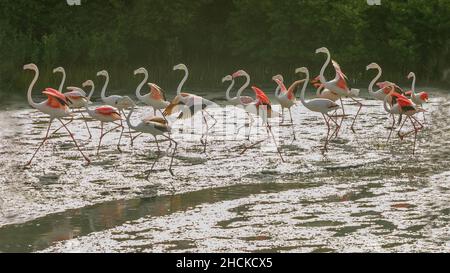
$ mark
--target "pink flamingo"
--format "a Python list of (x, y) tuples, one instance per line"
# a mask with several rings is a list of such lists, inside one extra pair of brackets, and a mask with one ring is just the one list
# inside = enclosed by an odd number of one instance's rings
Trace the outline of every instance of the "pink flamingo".
[(293, 139), (296, 140), (296, 138), (293, 119), (291, 109), (297, 103), (296, 98), (296, 93), (300, 84), (304, 82), (304, 80), (300, 80), (295, 82), (287, 89), (284, 84), (282, 75), (277, 75), (272, 78), (277, 84), (277, 88), (275, 92), (275, 96), (281, 106), (282, 110), (282, 119), (281, 123), (285, 122), (284, 121), (284, 110), (286, 107), (289, 111), (291, 122), (292, 129)]
[[(412, 102), (421, 107), (424, 105), (422, 104), (428, 103), (429, 99), (429, 94), (426, 92), (424, 92), (416, 93), (416, 76), (414, 72), (412, 72), (408, 75), (408, 79), (413, 79), (411, 91), (407, 91), (405, 94), (406, 96), (411, 98)], [(423, 112), (423, 117), (425, 122), (425, 112)]]
[[(158, 153), (160, 150), (157, 137), (161, 136), (165, 138), (175, 145), (171, 157), (171, 161), (169, 167), (169, 171), (172, 176), (174, 176), (172, 169), (174, 157), (177, 149), (178, 143), (174, 139), (170, 137), (171, 128), (165, 119), (160, 117), (153, 117), (145, 119), (136, 125), (133, 125), (130, 120), (133, 112), (134, 112), (135, 106), (133, 105), (126, 119), (126, 121), (129, 127), (134, 130), (141, 133), (149, 134), (153, 136), (156, 142), (158, 149)], [(148, 178), (158, 158), (157, 158), (154, 163), (152, 167), (148, 173), (147, 178)]]
[[(189, 76), (189, 72), (187, 66), (183, 64), (178, 65), (174, 66), (173, 70), (180, 70), (184, 71), (185, 75), (179, 85), (177, 89), (177, 95), (170, 103), (166, 108), (163, 113), (164, 116), (169, 116), (176, 113), (181, 111), (177, 119), (189, 119), (193, 117), (196, 113), (201, 112), (206, 126), (206, 132), (202, 132), (201, 142), (204, 147), (203, 153), (206, 153), (207, 144), (209, 131), (217, 124), (217, 120), (210, 114), (206, 110), (207, 107), (215, 107), (218, 105), (213, 102), (202, 97), (193, 94), (187, 93), (182, 92), (183, 87)], [(206, 115), (214, 120), (214, 124), (210, 127), (209, 127), (206, 116)]]
[[(420, 112), (424, 112), (425, 110), (417, 106), (410, 100), (403, 95), (398, 94), (391, 90), (391, 91), (384, 101), (384, 107), (387, 112), (393, 114), (398, 114), (396, 115), (402, 114), (407, 116), (400, 129), (398, 133), (401, 140), (408, 135), (414, 132), (415, 136), (413, 150), (413, 154), (415, 154), (415, 150), (417, 138), (417, 134), (424, 126), (413, 116)], [(405, 124), (407, 120), (411, 120), (410, 121), (414, 129), (414, 130), (405, 134), (402, 134), (401, 131)], [(390, 96), (393, 96), (392, 102), (393, 100), (392, 106), (388, 107), (388, 101)], [(417, 128), (416, 124), (420, 125)]]
[(90, 163), (90, 159), (83, 153), (75, 139), (72, 133), (67, 126), (61, 119), (65, 117), (70, 117), (72, 114), (68, 106), (69, 101), (63, 94), (56, 90), (51, 88), (47, 88), (42, 92), (47, 96), (47, 100), (40, 103), (34, 102), (32, 98), (32, 92), (33, 88), (37, 81), (39, 77), (39, 71), (38, 67), (34, 64), (28, 64), (23, 67), (24, 70), (31, 70), (35, 72), (35, 76), (30, 85), (28, 91), (27, 96), (29, 104), (34, 108), (48, 115), (49, 115), (50, 119), (48, 127), (45, 138), (38, 147), (32, 157), (25, 166), (31, 165), (32, 161), (44, 143), (48, 140), (49, 136), (49, 132), (53, 121), (56, 119), (59, 121), (69, 134), (75, 145), (88, 164)]
[[(122, 118), (120, 112), (117, 108), (108, 105), (97, 107), (94, 109), (89, 109), (89, 104), (85, 104), (85, 108), (90, 117), (95, 120), (100, 121), (101, 129), (101, 134), (98, 145), (97, 150), (97, 155), (99, 155), (101, 144), (104, 137), (109, 133), (117, 129), (121, 128), (123, 133), (124, 126), (122, 125)], [(107, 131), (108, 132), (103, 133), (104, 127), (104, 123), (112, 123), (118, 125), (112, 129)], [(84, 82), (82, 86), (85, 87), (91, 87), (91, 93), (93, 93), (95, 88), (93, 81), (89, 80)], [(122, 134), (121, 133), (117, 147), (120, 152), (120, 145)], [(130, 102), (123, 102), (129, 105)], [(116, 121), (121, 121), (119, 125)], [(121, 100), (128, 99), (126, 98), (122, 98)]]
[[(355, 133), (354, 126), (361, 110), (364, 105), (359, 101), (354, 98), (359, 96), (359, 89), (351, 89), (348, 87), (346, 75), (343, 73), (338, 63), (331, 60), (331, 55), (327, 48), (323, 47), (316, 50), (316, 54), (323, 53), (327, 55), (327, 59), (321, 70), (320, 75), (320, 80), (324, 87), (332, 91), (333, 91), (341, 97), (341, 103), (343, 111), (345, 118), (345, 111), (343, 105), (342, 98), (347, 97), (354, 101), (354, 102), (360, 106), (354, 118), (351, 126), (351, 130)], [(327, 81), (324, 74), (326, 69), (331, 61), (336, 71), (336, 75), (335, 79), (331, 81)], [(336, 134), (336, 137), (342, 124), (343, 118)]]
[[(233, 81), (227, 90), (226, 97), (229, 102), (233, 105), (239, 108), (242, 108), (251, 103), (255, 102), (255, 99), (249, 96), (242, 96), (242, 94), (249, 86), (251, 81), (250, 76), (247, 72), (243, 70), (239, 70), (238, 72), (234, 73), (234, 75), (229, 75), (223, 78), (221, 82), (229, 81)], [(239, 89), (235, 97), (231, 98), (229, 94), (234, 85), (235, 79), (237, 77), (246, 77), (246, 82)], [(254, 123), (254, 119), (250, 113), (246, 112), (248, 118), (248, 122), (237, 130), (237, 135), (241, 129), (247, 126), (249, 127), (249, 131), (246, 139), (250, 141), (251, 129)]]
[[(295, 81), (288, 89), (284, 84), (284, 80), (283, 76), (279, 74), (280, 75), (276, 75), (271, 79), (277, 82), (277, 87), (275, 91), (275, 98), (281, 106), (282, 110), (282, 119), (281, 123), (284, 123), (284, 109), (288, 109), (290, 115), (291, 123), (293, 126), (293, 120), (292, 115), (291, 108), (296, 105), (297, 101), (296, 100), (296, 94), (298, 90), (299, 85), (303, 83), (303, 81)], [(295, 135), (294, 138), (295, 140)]]
[[(245, 147), (241, 154), (243, 154), (248, 150), (252, 148), (265, 141), (272, 136), (277, 149), (277, 151), (282, 161), (285, 162), (280, 149), (276, 141), (275, 135), (274, 135), (270, 124), (269, 123), (268, 119), (273, 118), (279, 116), (279, 113), (273, 111), (270, 100), (264, 92), (260, 89), (252, 85), (252, 88), (256, 95), (256, 100), (244, 106), (244, 109), (248, 112), (256, 115), (262, 118), (264, 124), (267, 130), (268, 137), (264, 139), (253, 144)], [(246, 76), (242, 73), (242, 69), (233, 74), (233, 78), (242, 76)]]
[(324, 152), (328, 150), (328, 145), (330, 138), (330, 134), (331, 130), (330, 121), (333, 121), (337, 127), (336, 126), (336, 131), (339, 126), (337, 122), (329, 115), (330, 112), (339, 110), (339, 105), (333, 101), (329, 99), (325, 98), (317, 98), (307, 101), (306, 101), (305, 97), (305, 93), (309, 80), (310, 75), (309, 70), (305, 67), (300, 68), (296, 69), (295, 73), (302, 73), (306, 74), (306, 78), (301, 94), (301, 101), (304, 106), (311, 111), (321, 113), (324, 119), (328, 129), (326, 140), (324, 148)]

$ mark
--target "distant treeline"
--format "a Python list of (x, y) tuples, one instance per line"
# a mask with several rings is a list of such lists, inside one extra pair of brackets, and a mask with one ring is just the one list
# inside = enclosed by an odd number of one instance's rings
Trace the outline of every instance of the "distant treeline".
[(3, 0), (0, 5), (0, 91), (23, 94), (30, 80), (30, 76), (22, 72), (23, 64), (33, 62), (40, 66), (42, 77), (41, 84), (57, 86), (59, 79), (51, 74), (53, 67), (62, 66), (67, 69), (69, 84), (80, 84), (87, 79), (95, 79), (95, 72), (104, 69), (110, 70), (112, 89), (132, 89), (140, 80), (133, 77), (132, 71), (141, 66), (147, 67), (151, 76), (150, 80), (160, 84), (167, 89), (174, 89), (181, 76), (171, 71), (173, 65), (183, 62), (191, 68), (191, 77), (186, 86), (197, 88), (217, 88), (221, 86), (220, 78), (240, 68), (247, 69), (257, 84), (269, 84), (273, 74), (283, 73), (289, 82), (294, 77), (293, 72), (296, 67), (307, 66), (316, 74), (323, 63), (325, 56), (313, 54), (316, 48), (327, 46), (349, 77), (353, 85), (364, 86), (373, 75), (364, 70), (370, 62), (378, 62), (384, 69), (384, 79), (406, 83), (407, 72), (414, 71), (418, 74), (418, 84), (449, 85), (449, 79), (445, 80), (443, 74), (450, 69), (450, 0), (413, 0), (381, 1), (381, 6), (369, 6), (365, 0), (325, 1), (313, 0), (81, 0), (81, 6), (69, 6), (65, 0)]

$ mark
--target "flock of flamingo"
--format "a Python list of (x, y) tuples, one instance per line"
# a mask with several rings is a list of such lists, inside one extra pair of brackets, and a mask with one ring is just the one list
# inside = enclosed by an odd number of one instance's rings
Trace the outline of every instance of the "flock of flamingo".
[[(129, 134), (132, 146), (135, 139), (145, 133), (154, 137), (159, 152), (158, 136), (168, 140), (170, 144), (169, 149), (173, 147), (168, 171), (173, 175), (172, 167), (178, 144), (171, 136), (171, 128), (166, 117), (177, 114), (179, 119), (190, 119), (200, 111), (207, 129), (200, 138), (206, 154), (209, 132), (218, 122), (206, 109), (210, 106), (215, 106), (214, 102), (193, 94), (183, 92), (183, 87), (189, 76), (188, 68), (183, 64), (176, 65), (173, 69), (184, 71), (184, 77), (178, 86), (176, 96), (172, 101), (168, 101), (162, 88), (153, 83), (148, 83), (149, 76), (146, 68), (138, 68), (133, 75), (144, 75), (143, 81), (138, 85), (135, 94), (138, 100), (153, 108), (153, 115), (142, 119), (141, 123), (133, 124), (130, 119), (135, 109), (135, 102), (128, 96), (106, 95), (110, 78), (106, 70), (98, 72), (97, 76), (105, 79), (101, 92), (101, 99), (105, 105), (91, 108), (91, 99), (95, 90), (94, 82), (90, 80), (83, 83), (81, 87), (67, 87), (67, 92), (63, 93), (66, 76), (65, 70), (60, 67), (55, 69), (53, 73), (62, 73), (62, 81), (58, 89), (47, 88), (42, 92), (48, 99), (37, 104), (32, 98), (32, 91), (39, 77), (39, 68), (34, 64), (26, 64), (23, 70), (33, 70), (35, 74), (28, 90), (28, 102), (34, 108), (48, 115), (50, 119), (45, 137), (37, 148), (26, 166), (30, 165), (43, 144), (54, 134), (63, 129), (67, 131), (76, 147), (88, 164), (92, 161), (81, 149), (68, 127), (74, 120), (74, 114), (80, 114), (91, 139), (92, 135), (84, 113), (100, 123), (101, 132), (97, 150), (97, 156), (100, 151), (103, 138), (108, 134), (118, 129), (122, 130), (116, 147), (119, 151), (123, 134)], [(328, 49), (324, 47), (317, 50), (316, 54), (324, 53), (327, 57), (318, 77), (311, 79), (309, 71), (306, 67), (296, 69), (295, 74), (304, 74), (306, 78), (296, 81), (287, 89), (282, 75), (273, 76), (273, 80), (278, 85), (274, 96), (282, 108), (281, 123), (285, 123), (284, 116), (285, 108), (290, 112), (290, 124), (284, 124), (293, 127), (292, 107), (298, 105), (296, 97), (301, 86), (300, 101), (305, 108), (322, 116), (328, 129), (323, 150), (327, 152), (330, 140), (338, 137), (344, 120), (348, 116), (345, 111), (343, 99), (349, 99), (359, 106), (351, 126), (353, 132), (358, 117), (364, 105), (358, 99), (360, 90), (348, 88), (348, 80), (337, 62), (333, 60)], [(417, 133), (425, 127), (415, 115), (425, 111), (422, 107), (428, 100), (427, 92), (415, 93), (416, 77), (412, 71), (407, 77), (413, 80), (411, 91), (405, 92), (396, 84), (388, 81), (378, 82), (382, 75), (382, 68), (374, 62), (367, 66), (367, 70), (375, 70), (379, 72), (369, 85), (369, 93), (374, 99), (382, 101), (386, 112), (392, 117), (392, 125), (388, 138), (388, 142), (395, 128), (396, 120), (395, 116), (399, 116), (400, 129), (397, 134), (402, 141), (408, 135), (414, 134), (413, 155), (415, 152)], [(285, 162), (282, 152), (277, 143), (268, 119), (281, 116), (273, 110), (271, 102), (263, 90), (255, 86), (251, 87), (255, 94), (255, 98), (241, 95), (251, 83), (250, 75), (243, 70), (240, 70), (223, 78), (222, 82), (231, 82), (226, 92), (226, 98), (230, 104), (245, 110), (249, 119), (250, 129), (254, 121), (253, 115), (260, 117), (267, 130), (267, 138), (245, 147), (241, 154), (272, 137), (281, 160)], [(237, 92), (236, 98), (230, 95), (235, 83), (235, 78), (246, 77), (246, 82)], [(316, 98), (305, 100), (305, 92), (309, 83), (317, 89)], [(337, 75), (331, 80), (326, 80), (325, 73), (331, 62)], [(54, 120), (60, 121), (60, 127), (50, 134), (51, 126)], [(408, 120), (414, 129), (403, 134), (402, 130)], [(104, 131), (105, 122), (113, 125), (112, 129)], [(89, 95), (81, 88), (90, 88)], [(147, 85), (147, 90), (144, 95), (141, 90)], [(128, 129), (125, 133), (124, 122), (126, 122)], [(296, 139), (294, 129), (292, 138)], [(251, 140), (249, 131), (247, 140)], [(379, 90), (374, 91), (375, 84)], [(62, 118), (70, 118), (66, 122)], [(129, 109), (128, 115), (124, 112)]]

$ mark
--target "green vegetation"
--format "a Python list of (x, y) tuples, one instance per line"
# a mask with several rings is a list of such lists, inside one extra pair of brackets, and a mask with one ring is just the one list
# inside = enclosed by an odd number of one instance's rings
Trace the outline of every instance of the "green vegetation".
[(174, 89), (180, 75), (171, 71), (173, 65), (184, 61), (191, 69), (192, 77), (188, 83), (190, 87), (219, 88), (221, 77), (240, 68), (246, 69), (253, 77), (256, 84), (268, 84), (273, 74), (282, 73), (291, 81), (295, 67), (307, 66), (317, 74), (324, 58), (313, 53), (317, 47), (327, 46), (346, 72), (354, 85), (364, 85), (373, 74), (364, 72), (366, 65), (372, 62), (378, 62), (385, 71), (384, 78), (405, 84), (408, 71), (415, 71), (418, 75), (420, 84), (444, 84), (442, 73), (450, 67), (450, 0), (414, 0), (382, 1), (382, 6), (370, 6), (363, 0), (330, 1), (314, 0), (169, 0), (81, 0), (82, 6), (68, 6), (65, 0), (4, 0), (0, 5), (0, 89), (4, 92), (15, 90), (22, 95), (31, 77), (22, 72), (23, 64), (33, 62), (39, 65), (42, 75), (41, 83), (56, 86), (59, 80), (51, 74), (51, 69), (63, 65), (67, 70), (69, 83), (79, 85), (85, 79), (95, 79), (95, 71), (108, 68), (112, 77), (112, 88), (132, 89), (139, 80), (133, 78), (132, 70), (144, 65), (150, 72), (152, 80), (170, 90)]

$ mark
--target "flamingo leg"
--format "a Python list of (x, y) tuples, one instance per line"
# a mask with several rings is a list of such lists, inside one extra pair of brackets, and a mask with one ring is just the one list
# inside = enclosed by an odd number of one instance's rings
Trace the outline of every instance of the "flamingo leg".
[[(329, 115), (329, 120), (327, 120), (327, 118), (325, 114), (323, 114), (323, 117), (327, 126), (327, 131), (328, 129), (327, 133), (324, 149), (324, 151), (328, 151), (327, 145), (328, 146), (331, 128), (329, 122), (330, 119), (331, 121), (331, 117)], [(334, 133), (333, 135), (330, 137), (333, 137)]]
[(139, 133), (139, 134), (133, 137), (133, 142), (139, 137), (142, 135), (143, 135), (143, 133)]
[[(121, 152), (123, 151), (121, 149), (120, 146), (121, 141), (125, 128), (123, 125), (123, 120), (120, 120), (121, 133), (119, 139), (117, 146), (118, 151)], [(114, 129), (120, 128), (118, 127)]]
[(82, 112), (80, 112), (81, 116), (82, 116), (86, 126), (87, 130), (89, 134), (89, 138), (87, 139), (92, 139), (92, 135), (88, 124), (86, 118)]
[[(341, 128), (346, 115), (344, 106), (343, 101), (343, 100), (341, 97), (340, 99), (343, 115), (341, 121), (335, 133), (335, 137), (337, 138), (339, 134)], [(333, 137), (334, 133), (332, 136)]]
[(407, 120), (408, 119), (404, 119), (404, 120), (398, 132), (398, 135), (402, 141), (404, 139), (404, 135), (402, 133), (401, 135), (401, 130), (402, 130)]
[(246, 121), (244, 125), (238, 128), (237, 133), (235, 134), (239, 134), (240, 130), (243, 128), (248, 126), (249, 128), (247, 136), (247, 140), (250, 140), (251, 129), (253, 124), (254, 124), (254, 120), (252, 116), (247, 112), (246, 111), (247, 118), (248, 116), (248, 121)]
[(61, 119), (58, 119), (64, 127), (69, 134), (78, 150), (82, 155), (89, 165), (91, 163), (90, 159), (83, 153), (75, 139), (72, 133), (64, 123)]
[(274, 141), (275, 146), (276, 144), (277, 151), (282, 161), (282, 162), (286, 162), (283, 157), (281, 151), (281, 149), (279, 147), (277, 142), (276, 141), (275, 135), (273, 133), (271, 126), (267, 123), (266, 127), (267, 127), (268, 132), (271, 134)]
[(154, 137), (158, 151), (159, 155), (161, 152), (158, 140), (156, 136), (154, 136)]
[[(125, 128), (121, 124), (116, 127), (113, 128), (113, 129), (106, 131), (108, 132), (103, 133), (103, 122), (101, 122), (101, 136), (99, 142), (99, 144), (97, 150), (97, 155), (99, 154), (99, 150), (101, 145), (102, 140), (104, 137), (105, 136), (111, 132), (119, 128), (122, 128), (122, 133), (124, 129)], [(118, 148), (120, 152), (119, 143), (120, 145), (120, 138), (119, 141)], [(116, 124), (115, 122), (114, 124)]]
[(147, 180), (149, 180), (149, 177), (154, 168), (154, 167), (159, 159), (161, 158), (160, 154), (158, 154), (153, 163), (151, 169), (147, 171), (146, 181)]
[[(61, 130), (61, 129), (65, 127), (61, 126), (60, 127), (51, 133), (49, 137), (53, 136), (55, 134)], [(73, 117), (65, 124), (66, 126), (70, 124), (74, 121)]]
[(285, 123), (284, 122), (284, 107), (280, 107), (282, 108), (282, 114), (281, 112), (282, 117), (281, 124)]
[(267, 140), (270, 136), (268, 136), (268, 137), (253, 144), (249, 146), (245, 146), (245, 147), (241, 153), (239, 154), (242, 155), (248, 150), (253, 148), (258, 145)]
[[(402, 135), (403, 138), (410, 135), (410, 134), (415, 133), (416, 133), (424, 128), (423, 125), (414, 117), (412, 116), (408, 118), (410, 119), (410, 120), (413, 124), (414, 130), (411, 130), (410, 132), (403, 134)], [(417, 124), (420, 127), (416, 127)]]
[[(133, 145), (133, 138), (132, 136), (131, 129), (132, 128), (128, 127), (128, 132), (130, 137), (131, 145), (132, 147)], [(121, 112), (124, 116), (125, 118), (126, 116), (125, 112), (123, 109)], [(119, 150), (120, 152), (120, 147), (118, 148)], [(155, 111), (155, 115), (156, 117), (156, 113)], [(122, 133), (123, 135), (123, 130)], [(122, 135), (121, 136), (122, 138)]]
[(294, 125), (294, 121), (293, 120), (291, 108), (289, 108), (290, 120), (291, 120), (292, 128), (293, 140), (297, 140), (296, 137)]
[(356, 133), (355, 129), (354, 131), (354, 126), (359, 115), (362, 109), (363, 105), (362, 103), (355, 99), (351, 97), (350, 97), (352, 100), (358, 104), (359, 104), (359, 108), (356, 115), (355, 116), (351, 126), (351, 131), (352, 129), (353, 133)]
[(26, 165), (24, 166), (30, 166), (32, 162), (32, 161), (45, 142), (48, 140), (49, 136), (49, 134), (52, 122), (53, 122), (53, 119), (50, 119), (47, 131), (45, 136), (43, 140), (35, 151), (33, 155)]
[(204, 111), (202, 111), (203, 120), (204, 120), (206, 127), (206, 133), (203, 133), (201, 138), (201, 142), (204, 146), (203, 154), (204, 153), (206, 154), (207, 145), (207, 141), (209, 130), (209, 128), (206, 116), (205, 115)]
[(390, 141), (392, 134), (394, 130), (395, 124), (396, 122), (395, 117), (392, 113), (391, 116), (393, 120), (389, 135), (387, 141), (388, 142)]
[(171, 161), (169, 167), (169, 172), (170, 172), (173, 177), (174, 175), (172, 168), (174, 159), (174, 157), (175, 155), (177, 150), (178, 144), (178, 142), (177, 142), (169, 136), (163, 135), (165, 137), (171, 142), (173, 142), (175, 146), (174, 147), (171, 157)]

